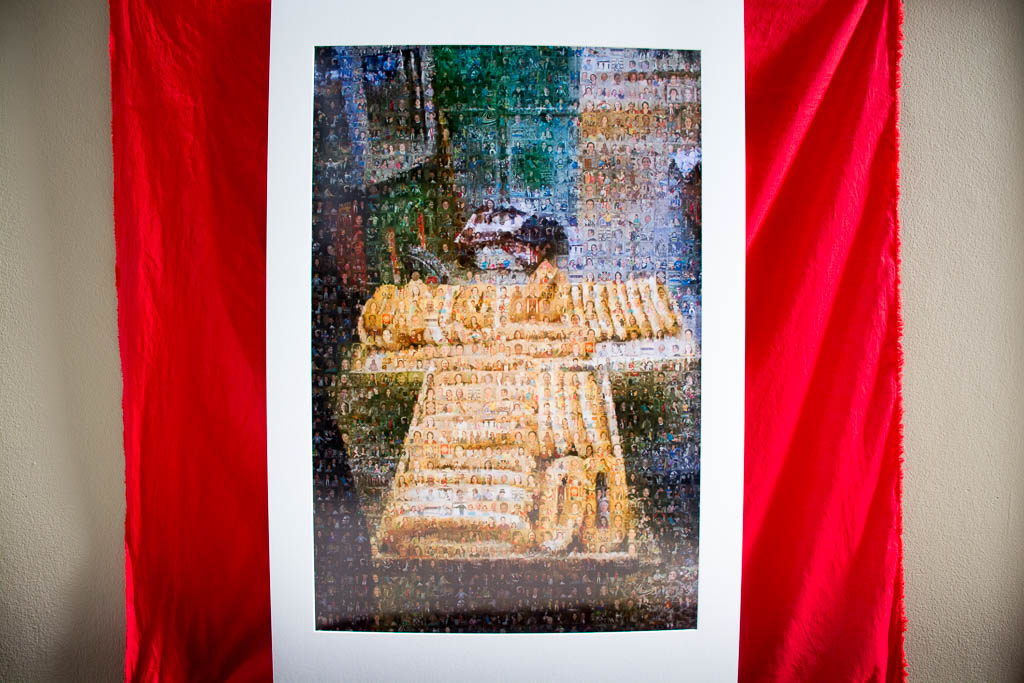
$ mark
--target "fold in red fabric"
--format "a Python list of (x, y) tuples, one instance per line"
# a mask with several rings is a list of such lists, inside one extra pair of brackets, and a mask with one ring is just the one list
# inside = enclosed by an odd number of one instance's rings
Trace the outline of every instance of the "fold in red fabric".
[[(744, 552), (739, 673), (744, 681), (895, 681), (904, 679), (900, 503), (901, 429), (897, 202), (898, 188), (897, 99), (901, 10), (898, 0), (779, 3), (749, 0), (746, 5), (747, 123), (747, 376)], [(126, 547), (127, 623), (126, 681), (246, 681), (272, 678), (266, 493), (265, 264), (266, 160), (270, 10), (267, 0), (216, 2), (111, 0), (110, 46), (113, 106), (114, 196), (127, 500)]]

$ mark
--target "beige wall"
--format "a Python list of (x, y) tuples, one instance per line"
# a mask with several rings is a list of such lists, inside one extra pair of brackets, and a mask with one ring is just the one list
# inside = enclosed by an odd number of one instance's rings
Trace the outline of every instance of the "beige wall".
[(905, 348), (905, 557), (909, 662), (912, 681), (1024, 681), (1024, 4), (1018, 0), (910, 0), (906, 5), (902, 130), (902, 211)]
[(0, 681), (114, 681), (122, 670), (124, 639), (123, 521), (124, 499), (112, 220), (109, 81), (106, 44), (107, 14), (103, 0), (52, 3), (0, 2), (0, 442)]
[[(1024, 5), (1016, 0), (910, 0), (906, 9), (903, 109), (903, 210), (906, 374), (906, 552), (909, 661), (912, 681), (1018, 681), (1024, 678), (1024, 251)], [(0, 680), (113, 680), (121, 677), (124, 637), (122, 520), (124, 511), (112, 224), (106, 5), (100, 0), (49, 4), (18, 0), (0, 5), (0, 466)]]

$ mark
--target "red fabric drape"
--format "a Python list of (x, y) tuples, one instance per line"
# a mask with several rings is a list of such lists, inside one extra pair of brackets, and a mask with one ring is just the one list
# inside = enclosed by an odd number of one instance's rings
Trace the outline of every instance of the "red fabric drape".
[(271, 675), (266, 454), (265, 306), (266, 157), (269, 53), (269, 2), (154, 2), (112, 1), (110, 44), (113, 102), (114, 193), (119, 333), (123, 379), (123, 408), (127, 498), (126, 541), (127, 628), (126, 678), (131, 680), (194, 681), (262, 680)]
[[(898, 0), (840, 3), (747, 1), (746, 18), (748, 200), (746, 478), (740, 674), (742, 680), (878, 681), (903, 679), (900, 513), (901, 437), (897, 201), (897, 99), (900, 11)], [(265, 268), (266, 123), (270, 12), (267, 0), (216, 2), (112, 0), (110, 44), (113, 102), (114, 192), (127, 501), (126, 542), (127, 626), (126, 680), (259, 680), (271, 677), (266, 491)]]
[(897, 202), (897, 94), (901, 11), (896, 0), (784, 3), (748, 0), (745, 16), (747, 156), (747, 343), (743, 586), (741, 608), (740, 672), (742, 680), (859, 681), (903, 680), (900, 503), (901, 430)]

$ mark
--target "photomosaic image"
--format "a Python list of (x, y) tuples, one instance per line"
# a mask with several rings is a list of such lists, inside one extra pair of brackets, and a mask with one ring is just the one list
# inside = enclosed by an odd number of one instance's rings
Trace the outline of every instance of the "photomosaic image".
[(316, 627), (323, 630), (503, 633), (696, 628), (700, 475), (701, 257), (700, 52), (617, 48), (454, 46), (317, 47), (314, 70), (312, 229), (312, 466)]

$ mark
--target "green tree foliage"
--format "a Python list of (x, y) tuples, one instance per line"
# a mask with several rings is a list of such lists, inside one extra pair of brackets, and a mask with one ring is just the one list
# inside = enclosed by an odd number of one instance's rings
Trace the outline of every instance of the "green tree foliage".
[(537, 190), (550, 185), (554, 177), (554, 172), (553, 156), (540, 144), (529, 144), (513, 157), (513, 170), (524, 186), (532, 190)]

